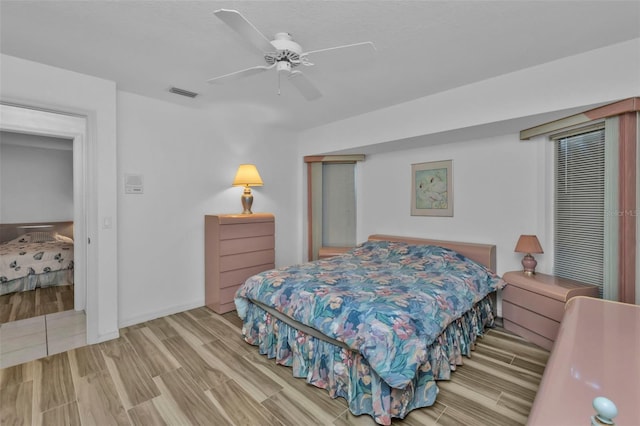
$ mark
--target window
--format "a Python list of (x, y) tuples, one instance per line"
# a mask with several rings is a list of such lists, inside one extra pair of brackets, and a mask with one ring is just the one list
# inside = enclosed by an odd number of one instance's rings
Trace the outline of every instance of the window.
[[(569, 237), (557, 244), (559, 252), (568, 253), (567, 245), (573, 245), (573, 250), (581, 250), (580, 254), (570, 257), (559, 255), (554, 257), (556, 274), (564, 276), (569, 275), (568, 268), (573, 268), (569, 278), (591, 282), (599, 279), (582, 275), (595, 261), (602, 261), (603, 277), (595, 285), (602, 285), (603, 298), (628, 303), (638, 303), (640, 299), (640, 280), (635, 279), (640, 275), (640, 252), (636, 237), (640, 234), (638, 216), (640, 175), (638, 167), (640, 155), (640, 97), (625, 99), (520, 131), (520, 139), (525, 140), (554, 132), (565, 133), (552, 135), (551, 139), (557, 144), (562, 140), (580, 136), (587, 139), (596, 136), (600, 139), (604, 120), (604, 179), (603, 230), (602, 238), (603, 252), (592, 259), (585, 259), (580, 255), (586, 252), (585, 241), (592, 242), (575, 227), (579, 222), (590, 220), (577, 214), (566, 223), (556, 222), (563, 220), (567, 210), (575, 213), (581, 201), (584, 205), (589, 197), (573, 200), (560, 209), (554, 209), (555, 221), (555, 234), (573, 232), (574, 238)], [(567, 172), (568, 176), (581, 168), (579, 160)], [(596, 161), (591, 156), (583, 157), (585, 170), (589, 168), (589, 161)], [(560, 174), (561, 161), (555, 161), (555, 172)], [(567, 154), (574, 148), (569, 141), (565, 141)], [(575, 126), (592, 126), (577, 131)], [(601, 198), (593, 197), (590, 202), (596, 203)], [(554, 197), (561, 192), (557, 185)], [(558, 152), (556, 158), (560, 158), (564, 153)], [(560, 207), (562, 200), (555, 199)], [(590, 179), (586, 173), (582, 179)], [(572, 183), (580, 180), (572, 177)]]
[(554, 275), (599, 286), (601, 297), (604, 279), (605, 259), (604, 253), (605, 241), (605, 131), (603, 125), (595, 129), (591, 129), (583, 133), (553, 138), (555, 142), (554, 251)]
[(355, 163), (325, 163), (323, 167), (322, 177), (323, 181), (322, 190), (322, 247), (352, 247), (356, 245), (356, 209), (355, 186)]
[(356, 204), (355, 175), (357, 162), (364, 160), (364, 155), (338, 155), (334, 156), (309, 156), (304, 158), (308, 171), (307, 177), (308, 203), (308, 260), (315, 260), (327, 253), (334, 254), (356, 245)]

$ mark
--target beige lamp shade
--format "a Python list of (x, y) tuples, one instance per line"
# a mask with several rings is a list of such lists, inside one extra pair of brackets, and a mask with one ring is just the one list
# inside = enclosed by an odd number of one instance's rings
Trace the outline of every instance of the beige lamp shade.
[(255, 165), (251, 164), (241, 164), (238, 168), (234, 181), (233, 180), (232, 186), (263, 186), (263, 182)]
[(521, 235), (518, 241), (514, 251), (521, 253), (544, 253), (539, 241), (535, 235)]
[(263, 186), (263, 182), (255, 165), (251, 164), (241, 164), (238, 168), (234, 181), (233, 180), (232, 186), (244, 186), (244, 191), (241, 197), (241, 200), (243, 208), (243, 214), (252, 214), (251, 209), (253, 201), (253, 197), (250, 186)]

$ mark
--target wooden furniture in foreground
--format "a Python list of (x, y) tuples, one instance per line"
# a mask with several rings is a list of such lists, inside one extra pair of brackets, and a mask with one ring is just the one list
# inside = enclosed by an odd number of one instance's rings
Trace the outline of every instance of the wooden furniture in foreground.
[(619, 425), (637, 425), (640, 419), (640, 367), (637, 354), (640, 347), (640, 306), (586, 297), (575, 297), (567, 303), (564, 317), (528, 419), (528, 425), (589, 425), (591, 416), (595, 414), (592, 404), (595, 397), (606, 397), (616, 405), (618, 415), (612, 420)]
[(503, 279), (508, 283), (502, 292), (502, 309), (504, 328), (517, 334), (550, 351), (557, 335), (564, 312), (566, 302), (574, 296), (583, 296), (598, 297), (598, 287), (541, 273), (527, 275), (522, 271), (512, 271), (504, 274)]
[(266, 213), (222, 215), (205, 215), (205, 304), (215, 312), (221, 314), (235, 309), (234, 299), (235, 293), (240, 285), (249, 277), (258, 273), (275, 267), (275, 230), (274, 215)]

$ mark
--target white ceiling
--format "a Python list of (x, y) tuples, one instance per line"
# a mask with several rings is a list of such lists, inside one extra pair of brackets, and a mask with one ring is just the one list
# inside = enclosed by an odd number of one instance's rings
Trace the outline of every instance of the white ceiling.
[[(2, 1), (0, 5), (0, 48), (2, 53), (115, 81), (118, 89), (199, 108), (224, 108), (228, 106), (245, 106), (268, 122), (297, 130), (313, 127), (572, 55), (640, 37), (640, 1), (231, 1)], [(315, 101), (306, 101), (286, 80), (282, 84), (282, 93), (278, 97), (276, 72), (271, 72), (220, 85), (206, 84), (209, 78), (264, 63), (259, 54), (212, 13), (219, 8), (236, 9), (269, 38), (276, 32), (289, 32), (305, 51), (371, 40), (377, 49), (374, 59), (353, 61), (343, 55), (311, 57), (316, 66), (302, 68), (325, 96)], [(198, 98), (190, 99), (167, 92), (171, 85), (199, 93)]]

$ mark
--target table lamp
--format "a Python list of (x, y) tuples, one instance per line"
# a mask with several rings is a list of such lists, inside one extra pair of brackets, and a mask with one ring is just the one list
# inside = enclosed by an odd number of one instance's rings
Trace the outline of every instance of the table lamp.
[(521, 235), (518, 241), (514, 251), (521, 253), (526, 253), (522, 260), (523, 270), (526, 275), (531, 275), (535, 274), (535, 269), (537, 262), (531, 253), (543, 253), (543, 250), (536, 236), (534, 235)]
[(231, 186), (244, 186), (244, 191), (241, 197), (241, 199), (243, 210), (242, 214), (252, 214), (251, 208), (253, 201), (253, 196), (250, 187), (253, 186), (263, 186), (263, 182), (255, 165), (251, 164), (241, 164), (238, 168), (235, 178)]

